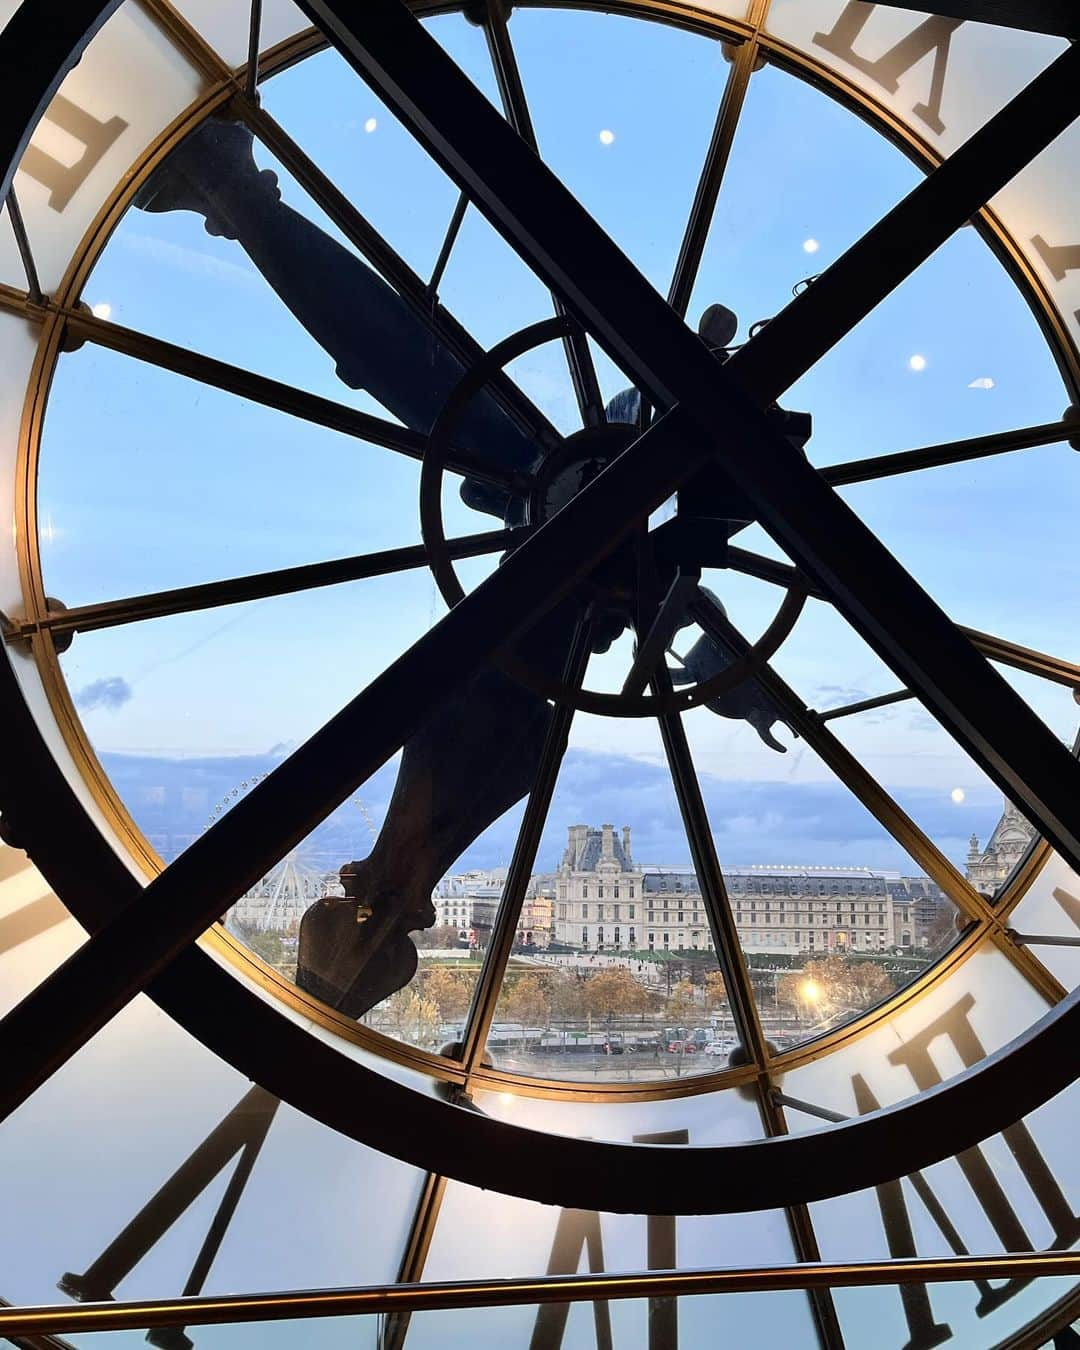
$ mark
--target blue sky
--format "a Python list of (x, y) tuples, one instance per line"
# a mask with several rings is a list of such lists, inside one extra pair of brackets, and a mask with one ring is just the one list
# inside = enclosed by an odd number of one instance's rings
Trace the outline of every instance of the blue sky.
[[(62, 359), (48, 413), (40, 482), (47, 590), (70, 605), (417, 542), (417, 466), (385, 452), (90, 346)], [(162, 782), (210, 761), (223, 782), (243, 756), (265, 759), (302, 740), (445, 611), (426, 572), (418, 572), (80, 636), (62, 661), (88, 730), (137, 816), (136, 786), (159, 760)], [(599, 14), (519, 9), (511, 25), (542, 154), (658, 288), (666, 291), (728, 68), (719, 44), (696, 35)], [(1025, 302), (973, 230), (963, 231), (790, 391), (784, 405), (813, 412), (812, 461), (825, 464), (1058, 418), (1068, 398)], [(780, 310), (797, 281), (825, 267), (918, 181), (915, 168), (865, 124), (794, 78), (766, 68), (753, 81), (691, 305), (692, 322), (708, 302), (724, 300), (748, 326)], [(846, 489), (843, 494), (957, 620), (1075, 660), (1079, 656), (1068, 603), (1078, 580), (1072, 537), (1080, 503), (1075, 452), (1053, 447)], [(234, 242), (210, 237), (194, 214), (129, 212), (87, 285), (86, 300), (110, 306), (113, 319), (373, 412), (377, 405), (336, 378), (332, 359), (305, 334)], [(910, 865), (804, 746), (775, 755), (744, 725), (697, 712), (687, 724), (724, 860)], [(457, 190), (332, 53), (313, 58), (267, 85), (266, 106), (423, 276), (430, 274)], [(987, 835), (1001, 799), (938, 727), (912, 704), (834, 724), (845, 740), (957, 862), (972, 831)], [(633, 824), (644, 862), (686, 857), (669, 787), (665, 789), (655, 726), (582, 717), (544, 850), (576, 819)], [(485, 346), (551, 312), (548, 293), (474, 211), (470, 211), (440, 290), (444, 302)], [(828, 707), (895, 688), (895, 679), (828, 606), (811, 603), (775, 665), (812, 706)], [(563, 430), (575, 429), (573, 397), (559, 348), (551, 345), (516, 362), (512, 374)], [(780, 599), (767, 585), (718, 572), (709, 580), (745, 632), (760, 633)], [(481, 34), (456, 15), (431, 21), (431, 28), (471, 76), (493, 95)], [(1072, 737), (1076, 711), (1067, 691), (1019, 676), (1013, 682), (1061, 737)], [(487, 529), (494, 522), (463, 507), (451, 482), (444, 497), (449, 530)], [(278, 172), (285, 201), (334, 232), (303, 192), (261, 149), (258, 162)], [(472, 860), (507, 861), (509, 826), (477, 844)], [(627, 382), (601, 353), (600, 376), (608, 397)], [(754, 526), (739, 542), (776, 555), (776, 547)], [(622, 679), (615, 657), (595, 663), (594, 680)], [(461, 569), (471, 583), (493, 564), (479, 561)]]

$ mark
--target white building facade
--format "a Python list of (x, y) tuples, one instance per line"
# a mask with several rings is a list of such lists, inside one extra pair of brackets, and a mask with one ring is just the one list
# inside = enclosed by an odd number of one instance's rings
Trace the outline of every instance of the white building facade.
[[(569, 828), (567, 848), (556, 877), (554, 941), (565, 947), (586, 951), (623, 952), (712, 950), (713, 941), (698, 881), (692, 867), (637, 866), (632, 858), (629, 826), (618, 835), (610, 824), (595, 828), (579, 824)], [(755, 866), (723, 870), (729, 898), (744, 950), (749, 953), (825, 955), (842, 952), (884, 952), (896, 945), (892, 893), (900, 874), (863, 868), (792, 866)]]

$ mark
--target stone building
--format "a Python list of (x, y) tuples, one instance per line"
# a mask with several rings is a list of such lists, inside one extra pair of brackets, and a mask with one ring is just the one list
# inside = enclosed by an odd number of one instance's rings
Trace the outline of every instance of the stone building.
[[(893, 917), (886, 873), (866, 869), (767, 865), (724, 869), (724, 877), (743, 949), (748, 953), (823, 955), (849, 951), (878, 952), (893, 946)], [(646, 868), (644, 872), (646, 946), (654, 950), (708, 950), (713, 946), (698, 880), (692, 869)]]
[[(582, 825), (569, 827), (567, 848), (556, 877), (554, 936), (559, 945), (586, 951), (711, 950), (712, 938), (698, 881), (692, 867), (637, 866), (632, 858), (629, 826), (618, 836), (610, 824), (597, 829)], [(897, 945), (889, 883), (899, 875), (868, 869), (798, 866), (763, 866), (723, 870), (742, 943), (746, 952), (825, 954), (842, 951), (880, 952)]]
[(489, 934), (494, 922), (502, 892), (502, 886), (483, 886), (477, 885), (472, 894), (460, 894), (433, 898), (436, 915), (436, 926), (456, 928), (460, 941), (486, 948)]
[(584, 825), (569, 826), (567, 846), (555, 878), (555, 938), (563, 945), (589, 951), (610, 950), (634, 950), (644, 945), (640, 914), (642, 874), (632, 861), (630, 827), (624, 827), (620, 837), (609, 823), (598, 829)]
[(966, 869), (966, 877), (978, 891), (993, 895), (1010, 874), (1035, 835), (1035, 830), (1011, 802), (1005, 799), (1003, 812), (985, 848), (980, 850), (977, 835), (971, 836)]
[(516, 944), (523, 947), (546, 949), (552, 940), (554, 928), (555, 900), (555, 887), (551, 883), (538, 886), (531, 886), (523, 902), (516, 928)]

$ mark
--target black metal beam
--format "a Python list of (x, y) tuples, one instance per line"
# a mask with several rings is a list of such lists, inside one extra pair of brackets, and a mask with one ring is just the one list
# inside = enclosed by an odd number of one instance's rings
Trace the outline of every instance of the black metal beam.
[(1068, 441), (1080, 431), (1077, 422), (1067, 418), (1056, 422), (905, 451), (885, 454), (823, 467), (820, 471), (826, 482), (834, 487), (883, 479), (890, 477)]
[(942, 16), (1004, 26), (1076, 39), (1080, 36), (1080, 13), (1075, 0), (875, 0), (879, 4)]
[(761, 411), (860, 321), (1079, 115), (1080, 45), (1069, 49), (944, 163), (722, 368), (551, 172), (529, 152), (399, 0), (370, 0), (361, 9), (338, 0), (298, 0), (303, 9), (535, 270), (559, 295), (658, 407), (681, 406), (716, 447), (718, 460), (750, 499), (761, 522), (870, 644), (1069, 862), (1080, 868), (1080, 766)]
[[(81, 310), (70, 310), (64, 318), (68, 334), (77, 341), (81, 339), (304, 420), (421, 461), (427, 447), (427, 436), (410, 428), (294, 386), (92, 315)], [(445, 459), (450, 471), (497, 485), (521, 493), (529, 491), (530, 478), (491, 463), (484, 456), (457, 445)]]
[[(657, 423), (507, 559), (500, 568), (248, 794), (0, 1022), (0, 1120), (10, 1113), (191, 943), (250, 886), (392, 756), (429, 717), (438, 704), (559, 601), (705, 461), (708, 447), (676, 411)], [(603, 533), (592, 526), (599, 515), (611, 522)]]
[[(431, 558), (427, 547), (421, 544), (281, 569), (53, 611), (38, 621), (12, 622), (11, 630), (3, 636), (7, 642), (26, 639), (45, 629), (55, 635), (98, 630), (164, 616), (191, 612), (354, 581), (426, 566)], [(447, 541), (447, 553), (454, 558), (477, 557), (515, 547), (529, 534), (527, 526), (460, 537)]]
[[(509, 31), (503, 0), (486, 0), (485, 29), (489, 54), (506, 118), (530, 149), (540, 154), (534, 126)], [(583, 424), (587, 426), (601, 425), (605, 420), (603, 400), (592, 356), (585, 333), (575, 326), (575, 330), (564, 337), (563, 344), (571, 379)], [(556, 314), (562, 315), (566, 310), (556, 294), (553, 299)]]

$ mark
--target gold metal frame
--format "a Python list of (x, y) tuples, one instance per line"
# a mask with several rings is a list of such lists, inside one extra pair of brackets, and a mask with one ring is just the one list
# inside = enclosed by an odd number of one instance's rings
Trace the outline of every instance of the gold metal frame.
[[(244, 93), (245, 69), (230, 70), (167, 0), (136, 0), (209, 83), (208, 89), (147, 148), (89, 228), (51, 302), (41, 307), (9, 288), (0, 289), (0, 306), (40, 321), (42, 332), (28, 387), (19, 441), (16, 524), (27, 624), (39, 624), (47, 612), (37, 531), (36, 480), (45, 408), (62, 341), (66, 312), (75, 307), (90, 271), (140, 185), (182, 138), (213, 112), (233, 101), (257, 134), (269, 119)], [(296, 1013), (383, 1057), (449, 1083), (545, 1098), (615, 1102), (678, 1098), (758, 1081), (763, 1070), (750, 1066), (664, 1082), (590, 1084), (520, 1075), (477, 1064), (473, 1069), (403, 1043), (346, 1018), (299, 989), (218, 926), (201, 940), (258, 986), (274, 994)], [(626, 0), (616, 6), (619, 12), (717, 37), (733, 49), (734, 65), (714, 134), (721, 178), (753, 70), (763, 58), (821, 89), (868, 122), (926, 171), (942, 161), (926, 141), (853, 83), (763, 31), (769, 0), (753, 0), (748, 21), (724, 18), (672, 0)], [(864, 1036), (958, 969), (987, 940), (995, 944), (1049, 1003), (1065, 993), (1035, 955), (1011, 941), (1006, 921), (1051, 855), (1042, 841), (1035, 843), (994, 906), (962, 904), (975, 923), (934, 966), (883, 1004), (819, 1039), (773, 1057), (764, 1070), (779, 1073), (817, 1059)], [(164, 867), (113, 788), (86, 736), (63, 679), (51, 633), (43, 624), (31, 639), (37, 669), (62, 736), (99, 807), (148, 879)], [(998, 217), (986, 207), (976, 225), (1028, 301), (1074, 399), (1080, 397), (1080, 356), (1049, 294)], [(261, 78), (283, 70), (326, 46), (317, 30), (306, 31), (272, 48), (259, 59)], [(426, 15), (456, 11), (460, 6), (440, 0), (411, 0), (414, 11)], [(525, 0), (531, 8), (593, 9), (591, 2)]]
[(524, 1279), (396, 1284), (355, 1288), (227, 1295), (58, 1306), (0, 1307), (0, 1337), (117, 1330), (382, 1314), (404, 1314), (461, 1309), (629, 1299), (686, 1297), (751, 1292), (789, 1292), (933, 1283), (1080, 1277), (1080, 1252), (1052, 1252), (933, 1258), (907, 1258), (855, 1263), (814, 1263), (766, 1267), (551, 1276)]

